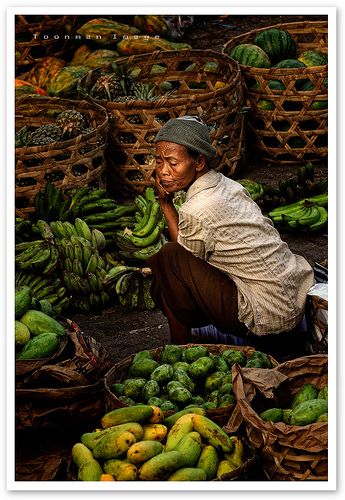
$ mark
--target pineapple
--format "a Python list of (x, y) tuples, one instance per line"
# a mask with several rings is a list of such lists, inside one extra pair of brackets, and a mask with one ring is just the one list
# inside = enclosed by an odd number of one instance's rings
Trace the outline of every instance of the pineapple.
[(37, 146), (46, 145), (58, 141), (62, 140), (62, 129), (55, 125), (43, 125), (38, 128), (33, 132), (30, 133), (27, 143), (28, 146)]
[(26, 146), (30, 135), (28, 128), (29, 127), (23, 126), (15, 135), (15, 147), (17, 148)]
[(123, 82), (119, 80), (115, 73), (114, 74), (102, 76), (98, 79), (90, 92), (92, 96), (96, 98), (101, 99), (112, 101), (114, 98), (119, 97), (124, 95), (125, 90)]
[(87, 126), (84, 116), (79, 112), (75, 110), (69, 109), (64, 111), (57, 116), (56, 121), (56, 125), (62, 129), (62, 134), (64, 139), (70, 139), (80, 135)]

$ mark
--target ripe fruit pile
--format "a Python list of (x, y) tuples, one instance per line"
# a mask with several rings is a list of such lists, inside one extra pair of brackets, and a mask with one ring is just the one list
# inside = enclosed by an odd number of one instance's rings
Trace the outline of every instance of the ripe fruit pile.
[(255, 351), (249, 358), (241, 350), (227, 349), (220, 355), (213, 355), (206, 346), (199, 345), (184, 349), (177, 345), (169, 344), (164, 347), (161, 357), (155, 359), (149, 350), (140, 351), (136, 354), (129, 366), (127, 378), (110, 385), (110, 389), (122, 403), (131, 406), (141, 403), (153, 404), (165, 411), (177, 411), (193, 406), (203, 407), (208, 410), (227, 407), (235, 403), (234, 396), (232, 392), (232, 377), (231, 368), (233, 364), (238, 363), (242, 366), (260, 368), (271, 368), (271, 362), (267, 355), (259, 351)]
[(131, 408), (119, 408), (104, 415), (101, 420), (102, 428), (82, 435), (79, 443), (75, 444), (72, 449), (72, 459), (77, 469), (77, 480), (82, 481), (163, 481), (203, 481), (215, 479), (225, 479), (227, 473), (232, 473), (242, 465), (247, 458), (244, 443), (238, 435), (229, 436), (215, 423), (204, 415), (205, 410), (196, 408), (189, 413), (175, 416), (174, 420), (164, 419), (164, 413), (153, 405), (139, 405)]
[(328, 386), (326, 385), (321, 388), (317, 388), (314, 384), (309, 383), (303, 385), (295, 395), (289, 408), (269, 408), (260, 414), (260, 418), (265, 421), (279, 422), (283, 422), (289, 425), (294, 425), (303, 426), (318, 422), (328, 422)]

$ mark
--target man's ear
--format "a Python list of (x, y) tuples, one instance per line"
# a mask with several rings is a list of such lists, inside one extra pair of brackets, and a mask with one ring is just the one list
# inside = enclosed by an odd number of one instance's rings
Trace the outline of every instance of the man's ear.
[(197, 172), (199, 172), (203, 170), (206, 166), (207, 164), (205, 155), (200, 155), (198, 159), (196, 161), (195, 168)]

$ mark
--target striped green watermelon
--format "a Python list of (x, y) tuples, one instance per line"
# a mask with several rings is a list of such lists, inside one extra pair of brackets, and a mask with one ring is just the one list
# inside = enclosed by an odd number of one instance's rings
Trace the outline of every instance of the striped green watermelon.
[(230, 57), (234, 59), (243, 65), (261, 68), (267, 68), (272, 67), (268, 56), (259, 46), (252, 44), (240, 44), (230, 51)]
[[(273, 102), (271, 100), (263, 99), (259, 99), (257, 103), (257, 107), (260, 109), (267, 110), (274, 110), (275, 106)], [(269, 80), (268, 83), (268, 87), (273, 90), (285, 90), (286, 87), (285, 87), (281, 81), (277, 80)], [(259, 83), (255, 83), (254, 85), (250, 87), (250, 88), (254, 90), (258, 90), (261, 88), (260, 87)], [(250, 107), (250, 103), (249, 98), (246, 103), (248, 107)]]
[(262, 31), (257, 34), (253, 41), (253, 43), (257, 45), (263, 49), (269, 57), (272, 64), (285, 59), (294, 58), (296, 55), (296, 45), (291, 35), (286, 31), (281, 29), (275, 28), (271, 28)]
[(297, 59), (302, 62), (308, 67), (313, 66), (319, 66), (326, 65), (328, 61), (327, 54), (325, 54), (319, 51), (314, 50), (310, 50), (304, 52), (299, 55), (298, 55)]
[[(311, 105), (311, 109), (314, 110), (319, 110), (326, 109), (328, 106), (328, 101), (318, 101), (314, 100), (314, 101)], [(314, 90), (315, 86), (314, 85), (311, 81), (309, 81), (302, 87), (301, 91), (309, 91)], [(328, 78), (325, 78), (323, 82), (325, 89), (328, 89)]]
[(277, 68), (303, 68), (307, 66), (302, 62), (296, 59), (284, 59), (286, 60), (282, 60), (276, 64), (275, 65), (274, 67)]

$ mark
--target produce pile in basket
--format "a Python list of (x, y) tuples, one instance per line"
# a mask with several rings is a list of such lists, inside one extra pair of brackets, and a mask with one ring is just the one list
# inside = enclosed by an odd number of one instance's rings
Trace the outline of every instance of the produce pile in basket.
[(327, 22), (292, 22), (254, 30), (231, 39), (224, 46), (223, 51), (239, 62), (241, 69), (247, 115), (248, 133), (253, 137), (255, 146), (263, 158), (276, 162), (291, 164), (296, 161), (319, 160), (327, 155), (327, 113), (328, 103)]
[(199, 409), (171, 418), (164, 419), (164, 413), (154, 405), (140, 405), (130, 408), (119, 408), (105, 414), (101, 419), (101, 428), (82, 434), (79, 442), (75, 443), (71, 451), (72, 459), (71, 473), (80, 481), (163, 481), (197, 481), (234, 479), (242, 475), (253, 464), (253, 454), (239, 435), (228, 436), (221, 427), (205, 416), (205, 410)]
[(134, 406), (138, 404), (153, 404), (168, 414), (190, 408), (201, 407), (207, 410), (207, 416), (220, 423), (226, 423), (236, 401), (232, 389), (232, 366), (237, 363), (243, 366), (261, 368), (270, 368), (278, 363), (266, 354), (251, 348), (222, 345), (190, 344), (183, 346), (168, 344), (155, 350), (143, 350), (125, 359), (113, 366), (105, 376), (105, 383), (107, 403), (109, 409), (126, 406)]

